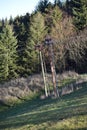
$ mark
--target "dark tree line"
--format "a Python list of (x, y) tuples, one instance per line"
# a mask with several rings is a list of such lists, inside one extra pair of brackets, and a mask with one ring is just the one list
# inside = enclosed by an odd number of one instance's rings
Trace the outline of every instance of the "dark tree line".
[[(35, 10), (32, 14), (26, 13), (26, 15), (22, 16), (18, 16), (13, 19), (12, 16), (9, 20), (5, 19), (0, 20), (0, 80), (7, 80), (21, 76), (27, 76), (31, 74), (38, 73), (40, 73), (41, 70), (39, 56), (39, 52), (35, 50), (35, 45), (38, 44), (42, 44), (44, 40), (45, 36), (50, 35), (50, 36), (55, 42), (54, 46), (53, 47), (55, 56), (55, 60), (56, 68), (57, 72), (62, 72), (66, 70), (74, 70), (77, 72), (82, 73), (86, 73), (87, 71), (87, 18), (87, 1), (85, 0), (67, 0), (64, 2), (59, 1), (61, 0), (54, 0), (54, 3), (52, 3), (47, 0), (43, 0), (38, 3), (38, 4)], [(43, 52), (44, 54), (47, 70), (48, 72), (50, 67), (49, 64), (49, 58), (47, 48), (44, 48)]]

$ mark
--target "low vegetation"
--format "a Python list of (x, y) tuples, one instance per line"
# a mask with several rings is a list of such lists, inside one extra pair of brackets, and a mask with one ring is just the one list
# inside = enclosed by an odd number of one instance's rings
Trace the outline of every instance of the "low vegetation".
[(75, 92), (64, 96), (61, 98), (57, 99), (53, 99), (49, 98), (42, 100), (38, 98), (24, 101), (21, 103), (4, 111), (0, 112), (0, 129), (3, 130), (54, 130), (66, 130), (75, 129), (82, 130), (80, 129), (86, 130), (87, 128), (87, 83), (84, 87), (83, 85), (82, 88)]

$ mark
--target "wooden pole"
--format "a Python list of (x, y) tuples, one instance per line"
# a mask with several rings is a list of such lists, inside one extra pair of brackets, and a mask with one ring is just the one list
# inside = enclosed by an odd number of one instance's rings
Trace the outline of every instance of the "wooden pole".
[(45, 90), (45, 94), (47, 98), (48, 96), (47, 89), (46, 80), (45, 76), (44, 67), (42, 56), (42, 54), (40, 50), (40, 55), (41, 63), (42, 71), (44, 82)]
[(54, 93), (55, 97), (59, 97), (59, 94), (56, 81), (56, 73), (54, 59), (54, 55), (53, 51), (52, 44), (49, 44), (49, 51), (50, 59), (50, 63), (52, 75), (53, 83), (54, 89)]

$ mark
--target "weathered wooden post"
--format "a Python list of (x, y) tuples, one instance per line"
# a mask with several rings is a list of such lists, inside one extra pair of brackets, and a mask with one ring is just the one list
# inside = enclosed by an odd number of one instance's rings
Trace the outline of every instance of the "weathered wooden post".
[(55, 97), (59, 97), (59, 94), (56, 81), (56, 73), (54, 59), (53, 46), (53, 41), (52, 40), (48, 35), (45, 40), (45, 45), (49, 46), (48, 47), (49, 59), (50, 57), (50, 63), (52, 75), (53, 84), (54, 88), (54, 93)]
[(42, 52), (41, 52), (43, 48), (43, 46), (41, 45), (36, 45), (35, 47), (38, 51), (39, 49), (41, 63), (42, 73), (44, 82), (45, 92), (45, 96), (48, 97), (47, 86), (46, 82), (46, 78), (45, 73), (43, 60), (42, 56)]

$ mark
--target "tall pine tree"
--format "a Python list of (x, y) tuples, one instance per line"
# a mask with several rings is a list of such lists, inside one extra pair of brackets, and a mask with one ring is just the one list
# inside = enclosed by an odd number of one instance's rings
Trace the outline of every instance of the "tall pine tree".
[(30, 24), (30, 15), (28, 13), (24, 16), (16, 17), (14, 21), (14, 27), (15, 33), (17, 36), (18, 44), (17, 42), (18, 46), (17, 48), (18, 54), (18, 63), (17, 61), (18, 65), (18, 73), (20, 76), (24, 76), (26, 71), (25, 65), (26, 63), (25, 64), (26, 60), (25, 61), (26, 57), (26, 53), (25, 55), (26, 46), (26, 42), (29, 36), (30, 31), (29, 33), (30, 28), (29, 30)]
[(30, 35), (27, 41), (26, 56), (28, 58), (24, 59), (26, 60), (26, 70), (28, 74), (30, 74), (36, 71), (37, 71), (38, 63), (39, 65), (38, 60), (38, 54), (35, 50), (35, 46), (36, 44), (40, 44), (46, 34), (46, 30), (44, 18), (40, 12), (37, 12), (37, 13), (31, 16), (30, 29)]
[(16, 73), (17, 65), (16, 67), (17, 54), (16, 50), (17, 46), (17, 41), (15, 36), (14, 38), (14, 34), (11, 26), (7, 24), (3, 26), (1, 31), (0, 34), (0, 80), (6, 80), (14, 77), (17, 76)]
[(48, 8), (49, 4), (52, 4), (48, 2), (50, 1), (48, 0), (41, 0), (43, 1), (40, 0), (37, 7), (36, 6), (36, 11), (40, 11), (42, 13), (46, 13), (46, 9)]

